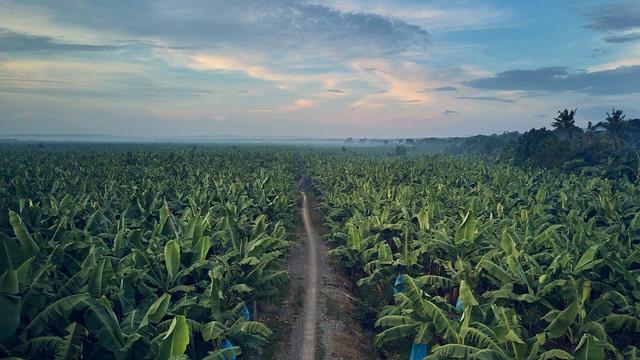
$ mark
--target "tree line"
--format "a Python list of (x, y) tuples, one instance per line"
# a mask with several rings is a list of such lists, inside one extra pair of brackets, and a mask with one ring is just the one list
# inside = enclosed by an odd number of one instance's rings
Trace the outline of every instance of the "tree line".
[(494, 156), (520, 166), (530, 167), (553, 168), (571, 172), (586, 173), (612, 178), (626, 177), (635, 181), (640, 180), (640, 156), (638, 152), (640, 145), (640, 119), (628, 119), (622, 110), (614, 109), (601, 121), (595, 124), (590, 121), (585, 129), (578, 127), (575, 122), (576, 109), (565, 109), (560, 111), (550, 124), (551, 128), (534, 128), (524, 133), (508, 132), (500, 135), (476, 136), (468, 138), (462, 143), (449, 147), (446, 152), (458, 154), (474, 154)]

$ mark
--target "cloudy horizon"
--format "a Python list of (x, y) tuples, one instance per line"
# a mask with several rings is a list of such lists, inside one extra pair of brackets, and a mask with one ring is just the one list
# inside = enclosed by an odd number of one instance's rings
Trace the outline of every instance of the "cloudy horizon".
[(400, 137), (462, 136), (525, 130), (549, 125), (559, 109), (578, 108), (577, 125), (600, 121), (613, 107), (623, 109), (631, 118), (640, 116), (640, 6), (634, 1), (571, 1), (561, 2), (461, 1), (301, 0), (173, 1), (159, 0), (123, 1), (30, 1), (0, 0), (0, 107), (0, 135), (21, 133), (162, 136), (220, 135), (395, 138)]

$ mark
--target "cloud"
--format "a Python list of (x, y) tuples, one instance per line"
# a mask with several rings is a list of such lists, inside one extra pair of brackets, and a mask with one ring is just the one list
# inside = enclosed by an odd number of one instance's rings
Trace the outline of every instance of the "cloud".
[(396, 62), (380, 58), (370, 58), (356, 61), (352, 64), (352, 68), (360, 78), (377, 91), (362, 98), (354, 102), (351, 106), (353, 108), (375, 108), (386, 105), (391, 102), (397, 103), (398, 101), (407, 106), (411, 106), (424, 105), (430, 100), (430, 96), (422, 91), (432, 85), (427, 80), (427, 75), (422, 67), (415, 63), (407, 61), (400, 62)]
[(486, 101), (495, 102), (510, 103), (515, 103), (515, 100), (505, 98), (490, 96), (461, 96), (456, 98), (461, 99), (469, 100)]
[(175, 87), (167, 87), (163, 88), (157, 87), (122, 88), (116, 89), (112, 88), (104, 89), (59, 88), (53, 87), (41, 87), (29, 88), (0, 85), (0, 93), (33, 94), (45, 95), (51, 97), (57, 97), (62, 99), (73, 98), (86, 98), (95, 99), (99, 98), (106, 99), (131, 99), (132, 97), (138, 99), (146, 99), (161, 98), (165, 99), (192, 98), (196, 96), (211, 95), (211, 93), (206, 91), (187, 88)]
[(188, 67), (198, 70), (218, 71), (237, 72), (241, 72), (253, 78), (270, 81), (284, 81), (288, 79), (287, 74), (278, 74), (263, 66), (251, 64), (235, 58), (222, 56), (202, 54), (197, 54), (186, 59)]
[(303, 98), (301, 99), (295, 100), (292, 104), (284, 106), (279, 107), (277, 106), (261, 107), (253, 109), (254, 112), (288, 112), (300, 110), (309, 108), (317, 106), (317, 101), (310, 99)]
[(83, 61), (58, 59), (39, 60), (15, 59), (16, 60), (0, 61), (0, 92), (5, 93), (43, 95), (62, 98), (81, 98), (85, 101), (89, 98), (145, 99), (151, 101), (155, 99), (179, 99), (210, 96), (217, 93), (205, 84), (186, 84), (177, 82), (170, 79), (163, 79), (147, 73), (149, 69), (144, 66), (120, 62)]
[(376, 0), (326, 0), (321, 3), (326, 4), (343, 12), (365, 12), (398, 19), (429, 29), (433, 29), (437, 31), (453, 31), (486, 29), (502, 26), (513, 17), (509, 10), (484, 4), (480, 5), (468, 2), (444, 1), (419, 2), (415, 3), (398, 1)]
[(589, 55), (585, 57), (592, 58), (596, 58), (601, 57), (607, 55), (611, 53), (611, 51), (607, 49), (597, 48), (593, 49), (592, 50), (592, 51), (590, 55)]
[(113, 61), (111, 62), (98, 62), (75, 60), (27, 59), (17, 59), (13, 60), (0, 61), (0, 76), (12, 77), (33, 80), (63, 80), (71, 82), (78, 82), (79, 78), (91, 80), (96, 79), (102, 80), (107, 77), (141, 75), (146, 71), (145, 67), (141, 65)]
[(614, 43), (618, 43), (629, 42), (633, 41), (640, 40), (640, 32), (629, 32), (631, 33), (615, 34), (606, 36), (602, 38), (605, 42)]
[[(271, 1), (255, 0), (214, 1), (198, 0), (191, 1), (186, 4), (165, 0), (143, 0), (132, 2), (121, 0), (102, 2), (80, 2), (73, 0), (47, 1), (41, 0), (30, 3), (29, 11), (46, 12), (51, 22), (123, 34), (141, 39), (160, 40), (169, 44), (206, 49), (225, 47), (248, 48), (259, 50), (271, 49), (274, 43), (281, 49), (299, 50), (304, 49), (321, 53), (331, 52), (337, 54), (394, 54), (417, 49), (424, 49), (429, 43), (429, 34), (421, 27), (403, 21), (372, 13), (360, 12), (344, 12), (327, 6), (312, 4), (302, 0), (275, 0)], [(9, 1), (8, 4), (20, 5), (19, 1)]]
[(290, 111), (308, 108), (316, 106), (316, 102), (312, 100), (308, 99), (298, 99), (290, 106), (284, 109)]
[(433, 91), (442, 92), (458, 92), (458, 90), (456, 87), (448, 86), (443, 86), (445, 87), (440, 87), (433, 89)]
[(599, 31), (605, 34), (602, 39), (606, 42), (613, 43), (620, 43), (640, 40), (640, 7), (637, 0), (617, 2), (606, 4), (599, 4), (582, 10), (581, 15), (586, 18), (587, 22), (584, 26), (589, 29)]
[(584, 26), (591, 29), (602, 31), (625, 30), (636, 28), (640, 28), (640, 7), (636, 0), (617, 2), (593, 6), (583, 10), (582, 14), (589, 22)]
[(454, 110), (450, 110), (448, 109), (443, 112), (443, 115), (448, 116), (453, 116), (458, 114), (460, 113)]
[[(0, 93), (31, 94), (36, 94), (62, 98), (89, 98), (93, 99), (100, 98), (123, 99), (172, 99), (174, 100), (179, 98), (188, 99), (196, 97), (207, 96), (214, 94), (214, 92), (202, 89), (196, 89), (188, 87), (172, 86), (132, 86), (121, 84), (115, 84), (109, 87), (99, 88), (93, 88), (46, 86), (14, 86), (3, 84), (0, 87)], [(29, 82), (12, 79), (11, 81), (22, 85)]]
[(630, 94), (640, 92), (640, 65), (635, 65), (595, 71), (584, 71), (570, 72), (567, 67), (549, 67), (530, 70), (511, 70), (499, 73), (492, 77), (477, 79), (465, 82), (465, 85), (481, 89), (494, 90), (534, 91), (553, 92), (577, 92), (598, 95)]
[(448, 86), (442, 86), (444, 87), (428, 88), (417, 91), (420, 93), (439, 92), (458, 92), (458, 90), (456, 87)]
[[(316, 84), (327, 88), (331, 88), (353, 78), (338, 70), (328, 69), (318, 72), (303, 72), (292, 70), (295, 65), (278, 63), (268, 57), (258, 53), (245, 52), (236, 52), (225, 54), (220, 54), (195, 51), (176, 50), (164, 48), (155, 50), (155, 54), (164, 61), (176, 67), (185, 68), (200, 71), (207, 71), (229, 73), (240, 73), (254, 79), (276, 83), (277, 87), (281, 89), (289, 89), (306, 84)], [(332, 94), (339, 95), (334, 90)]]
[(110, 51), (122, 48), (121, 46), (105, 45), (80, 44), (59, 42), (58, 40), (47, 36), (40, 36), (18, 33), (12, 31), (4, 28), (0, 28), (0, 52), (16, 52), (39, 51), (45, 51), (49, 52), (54, 51)]
[(615, 61), (594, 65), (587, 68), (587, 71), (590, 73), (596, 72), (611, 71), (621, 68), (631, 67), (640, 65), (640, 51), (636, 51), (639, 55), (639, 57), (636, 57), (621, 59)]

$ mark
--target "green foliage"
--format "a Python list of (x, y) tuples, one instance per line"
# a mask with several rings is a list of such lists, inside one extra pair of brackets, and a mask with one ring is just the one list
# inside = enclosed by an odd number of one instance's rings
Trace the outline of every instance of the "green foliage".
[[(44, 149), (18, 146), (0, 149), (0, 187), (3, 197), (0, 226), (0, 309), (5, 315), (0, 323), (0, 340), (4, 356), (27, 358), (153, 359), (160, 358), (223, 359), (242, 350), (264, 346), (272, 331), (258, 321), (246, 321), (240, 310), (246, 303), (267, 301), (273, 294), (276, 284), (287, 280), (288, 274), (283, 268), (291, 243), (287, 237), (287, 230), (295, 220), (294, 204), (298, 195), (294, 178), (293, 153), (286, 150), (265, 151), (261, 148), (232, 149), (212, 147), (193, 150), (183, 147), (128, 145), (52, 145)], [(223, 340), (231, 340), (237, 347), (222, 349)]]
[(553, 131), (543, 128), (530, 130), (522, 134), (508, 133), (487, 136), (482, 135), (459, 139), (447, 139), (451, 144), (446, 152), (452, 154), (461, 154), (496, 158), (509, 161), (518, 166), (562, 169), (564, 172), (582, 173), (615, 179), (625, 177), (632, 181), (640, 181), (640, 156), (638, 152), (640, 148), (640, 119), (627, 119), (621, 110), (613, 109), (611, 113), (607, 113), (605, 120), (594, 124), (589, 122), (585, 130), (575, 125), (576, 110), (563, 109), (551, 124)]
[(397, 156), (403, 156), (407, 154), (407, 147), (402, 145), (396, 145), (393, 154)]
[(176, 240), (170, 240), (165, 246), (164, 252), (165, 258), (165, 263), (170, 284), (172, 283), (178, 271), (180, 264), (180, 248)]
[(570, 143), (565, 140), (561, 140), (552, 132), (544, 128), (539, 129), (533, 129), (521, 135), (514, 149), (514, 164), (519, 165), (531, 166), (549, 168), (557, 168), (570, 158), (572, 149)]
[(183, 315), (179, 315), (172, 320), (169, 328), (161, 341), (157, 358), (160, 360), (165, 360), (182, 355), (185, 351), (190, 340), (190, 332), (185, 318)]
[(575, 141), (581, 140), (581, 137), (583, 133), (582, 129), (581, 129), (575, 125), (575, 114), (578, 109), (571, 110), (565, 109), (562, 111), (558, 111), (558, 115), (551, 124), (555, 129), (554, 131), (559, 138), (564, 140)]
[[(418, 155), (402, 159), (335, 154), (307, 154), (307, 168), (321, 197), (333, 246), (332, 255), (340, 260), (363, 291), (375, 292), (365, 299), (372, 309), (368, 316), (378, 316), (376, 343), (387, 354), (395, 352), (394, 345), (403, 346), (414, 341), (429, 344), (432, 359), (575, 359), (633, 358), (640, 343), (640, 284), (636, 273), (640, 262), (640, 186), (623, 178), (615, 180), (536, 169), (526, 169), (478, 159)], [(393, 286), (399, 274), (403, 283), (401, 292), (394, 295)], [(545, 130), (531, 134), (551, 138), (556, 136)], [(459, 299), (463, 309), (454, 307)]]

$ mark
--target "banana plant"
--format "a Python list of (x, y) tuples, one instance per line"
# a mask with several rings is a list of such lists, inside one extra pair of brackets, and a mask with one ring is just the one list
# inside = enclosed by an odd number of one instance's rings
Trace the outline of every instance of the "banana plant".
[[(334, 248), (332, 254), (339, 258), (361, 287), (362, 300), (374, 308), (380, 308), (378, 344), (405, 343), (409, 339), (417, 338), (430, 346), (432, 358), (508, 358), (527, 359), (576, 358), (580, 359), (633, 357), (639, 344), (625, 340), (638, 338), (640, 314), (634, 304), (640, 297), (636, 268), (640, 263), (637, 238), (640, 218), (640, 188), (626, 179), (610, 180), (587, 175), (561, 174), (545, 170), (523, 169), (486, 160), (443, 156), (416, 156), (402, 161), (377, 155), (332, 154), (307, 154), (306, 167), (321, 199)], [(389, 284), (400, 274), (412, 278), (418, 290), (391, 297)], [(462, 315), (458, 315), (453, 304), (467, 302)], [(361, 239), (351, 229), (364, 223)], [(377, 290), (377, 296), (370, 296), (362, 291)], [(442, 331), (434, 336), (436, 325)], [(393, 347), (385, 346), (383, 351), (392, 351)]]
[[(260, 322), (247, 319), (246, 303), (269, 299), (274, 283), (286, 281), (287, 274), (282, 267), (291, 244), (287, 231), (295, 219), (294, 203), (297, 192), (291, 161), (293, 154), (285, 150), (265, 153), (258, 150), (246, 150), (238, 154), (228, 149), (211, 149), (195, 154), (178, 147), (167, 151), (135, 147), (128, 150), (89, 148), (28, 152), (13, 156), (10, 165), (2, 156), (1, 181), (11, 180), (9, 191), (1, 190), (3, 197), (0, 226), (0, 309), (11, 316), (3, 317), (0, 332), (0, 353), (6, 357), (39, 358), (54, 355), (58, 358), (166, 358), (187, 356), (193, 359), (224, 359), (265, 345), (272, 332)], [(76, 166), (91, 161), (92, 166)]]

